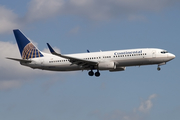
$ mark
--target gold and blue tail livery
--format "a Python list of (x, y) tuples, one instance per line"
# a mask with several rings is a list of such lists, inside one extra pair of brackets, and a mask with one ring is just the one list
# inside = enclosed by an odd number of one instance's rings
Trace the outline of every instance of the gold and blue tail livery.
[(14, 29), (16, 30), (13, 30), (15, 36), (19, 49), (22, 59), (27, 59), (34, 58), (43, 57), (43, 55), (33, 44), (19, 29)]

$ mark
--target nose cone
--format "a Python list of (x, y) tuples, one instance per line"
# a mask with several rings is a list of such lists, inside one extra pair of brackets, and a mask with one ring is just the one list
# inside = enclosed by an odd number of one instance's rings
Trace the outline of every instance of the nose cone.
[(174, 54), (169, 53), (168, 55), (168, 59), (169, 57), (171, 61), (173, 59), (176, 57)]

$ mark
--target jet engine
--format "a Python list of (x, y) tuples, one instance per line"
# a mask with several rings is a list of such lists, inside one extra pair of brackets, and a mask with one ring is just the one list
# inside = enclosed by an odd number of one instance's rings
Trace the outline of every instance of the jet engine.
[(117, 67), (116, 69), (108, 70), (111, 72), (124, 71), (125, 71), (126, 67)]
[(116, 66), (114, 62), (100, 62), (98, 65), (98, 69), (101, 70), (111, 70), (116, 69)]

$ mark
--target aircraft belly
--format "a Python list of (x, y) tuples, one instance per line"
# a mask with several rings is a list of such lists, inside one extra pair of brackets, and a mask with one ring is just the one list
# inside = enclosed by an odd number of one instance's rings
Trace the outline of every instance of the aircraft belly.
[(117, 66), (135, 66), (144, 65), (151, 64), (151, 60), (150, 62), (149, 59), (143, 58), (141, 59), (130, 59), (122, 60), (118, 61)]
[(129, 59), (123, 60), (121, 60), (117, 62), (117, 66), (136, 66), (143, 65), (158, 64), (166, 61), (166, 58), (143, 58), (141, 59), (131, 59), (127, 60)]
[(80, 66), (74, 65), (70, 66), (72, 65), (55, 65), (53, 66), (44, 66), (45, 71), (46, 70), (55, 71), (68, 71), (81, 70), (79, 67)]

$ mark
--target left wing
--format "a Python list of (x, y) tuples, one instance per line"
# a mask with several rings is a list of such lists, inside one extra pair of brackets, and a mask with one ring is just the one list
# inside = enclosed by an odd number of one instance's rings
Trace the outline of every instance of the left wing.
[(63, 58), (69, 59), (69, 61), (73, 64), (71, 65), (75, 64), (81, 67), (82, 68), (88, 68), (92, 69), (93, 67), (98, 65), (98, 62), (86, 60), (85, 59), (77, 58), (69, 56), (63, 55), (54, 51), (54, 50), (49, 44), (48, 42), (47, 44), (49, 49), (52, 54)]

